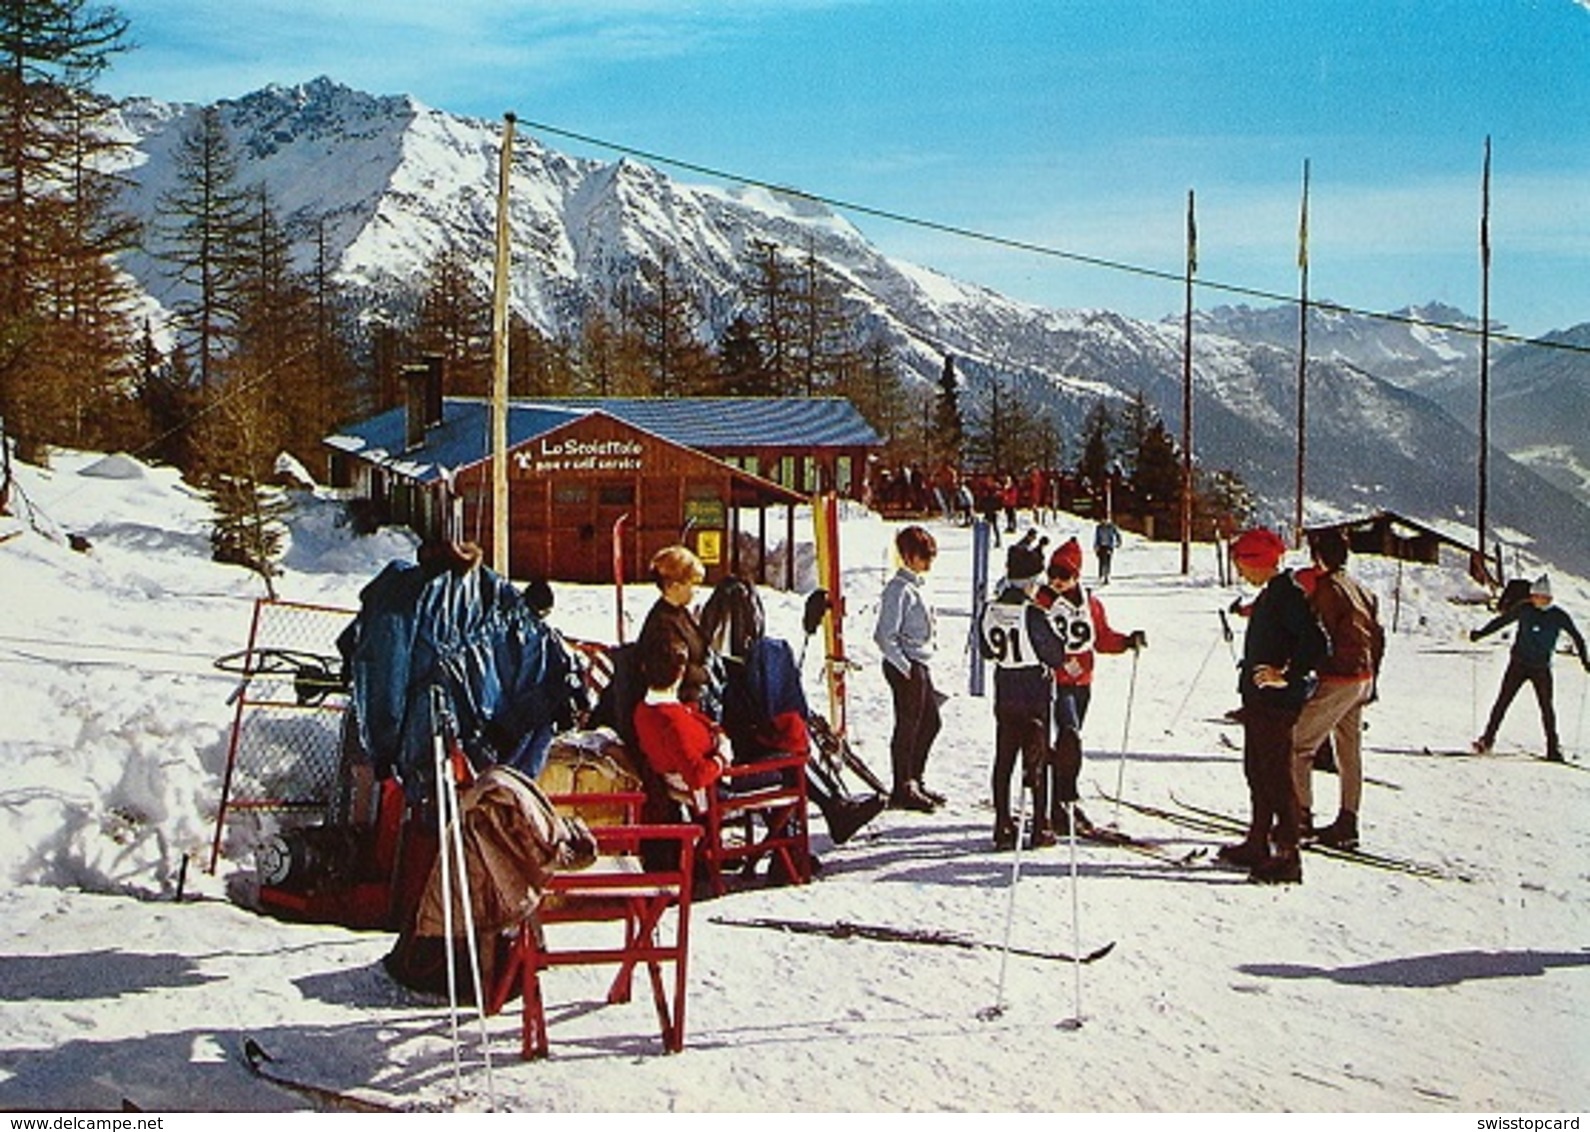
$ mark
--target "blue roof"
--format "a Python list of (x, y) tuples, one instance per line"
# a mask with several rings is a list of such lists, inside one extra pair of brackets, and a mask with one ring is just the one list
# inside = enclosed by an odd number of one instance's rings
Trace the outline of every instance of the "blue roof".
[[(480, 398), (445, 398), (442, 423), (427, 430), (424, 444), (406, 452), (406, 410), (400, 406), (349, 426), (324, 441), (329, 446), (387, 466), (420, 483), (430, 483), (488, 458), (492, 448), (490, 402)], [(567, 423), (589, 415), (588, 408), (554, 408), (545, 404), (509, 404), (508, 443), (510, 449)]]
[(853, 447), (880, 446), (884, 441), (847, 399), (834, 397), (813, 398), (684, 397), (676, 398), (561, 398), (548, 404), (594, 408), (673, 442), (698, 449), (755, 447)]
[[(561, 399), (551, 402), (510, 402), (507, 441), (510, 449), (597, 410), (679, 445), (702, 450), (751, 447), (856, 447), (881, 445), (881, 439), (849, 401), (841, 398), (619, 398)], [(348, 426), (325, 440), (328, 446), (384, 465), (417, 482), (430, 483), (488, 458), (491, 447), (490, 403), (485, 398), (445, 398), (442, 424), (427, 430), (425, 444), (406, 452), (406, 411), (401, 406)]]

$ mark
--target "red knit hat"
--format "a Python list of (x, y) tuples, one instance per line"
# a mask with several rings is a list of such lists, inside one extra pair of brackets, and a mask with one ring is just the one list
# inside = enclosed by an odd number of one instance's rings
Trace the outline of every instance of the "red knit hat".
[(1050, 557), (1047, 572), (1050, 577), (1074, 577), (1080, 574), (1083, 560), (1083, 552), (1080, 544), (1074, 536), (1058, 547)]
[(1238, 535), (1230, 545), (1230, 555), (1233, 560), (1263, 568), (1272, 568), (1279, 564), (1286, 552), (1286, 544), (1275, 532), (1266, 528), (1251, 528)]

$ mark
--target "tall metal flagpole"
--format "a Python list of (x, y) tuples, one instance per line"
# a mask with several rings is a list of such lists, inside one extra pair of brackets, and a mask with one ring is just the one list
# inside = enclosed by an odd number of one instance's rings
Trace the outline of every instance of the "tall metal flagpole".
[(1481, 313), (1479, 411), (1477, 543), (1481, 566), (1485, 569), (1488, 491), (1489, 343), (1489, 282), (1491, 255), (1489, 231), (1491, 163), (1491, 137), (1487, 135), (1485, 141), (1482, 187), (1482, 208), (1480, 229), (1481, 273)]
[(1184, 326), (1182, 437), (1181, 530), (1181, 572), (1184, 576), (1190, 572), (1190, 549), (1192, 518), (1192, 423), (1193, 407), (1192, 384), (1192, 343), (1193, 279), (1197, 269), (1195, 210), (1194, 190), (1188, 191), (1187, 224), (1187, 251)]
[(504, 115), (503, 138), (499, 162), (492, 334), (493, 358), (492, 411), (492, 512), (493, 518), (492, 569), (505, 579), (509, 574), (508, 405), (508, 360), (509, 222), (508, 207), (512, 148), (516, 116), (509, 112)]
[(1296, 495), (1294, 525), (1294, 545), (1300, 545), (1304, 526), (1306, 482), (1306, 423), (1309, 293), (1309, 264), (1307, 251), (1310, 162), (1305, 158), (1303, 169), (1303, 183), (1299, 230), (1300, 304), (1297, 403), (1297, 440)]

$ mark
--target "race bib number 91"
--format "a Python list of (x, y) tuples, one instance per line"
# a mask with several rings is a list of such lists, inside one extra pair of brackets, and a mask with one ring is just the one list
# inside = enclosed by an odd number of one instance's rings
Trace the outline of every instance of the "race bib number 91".
[(985, 607), (980, 631), (985, 647), (985, 653), (998, 668), (1030, 667), (1040, 662), (1025, 639), (1024, 629), (1026, 606), (994, 603)]

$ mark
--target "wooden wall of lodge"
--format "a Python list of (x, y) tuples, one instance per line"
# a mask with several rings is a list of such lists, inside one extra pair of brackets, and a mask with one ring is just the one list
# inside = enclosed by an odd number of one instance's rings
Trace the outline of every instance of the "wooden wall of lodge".
[[(617, 520), (626, 517), (622, 539), (625, 579), (645, 579), (647, 565), (657, 550), (680, 541), (691, 510), (716, 515), (713, 524), (695, 523), (684, 541), (700, 554), (702, 534), (716, 531), (721, 560), (707, 563), (709, 583), (733, 566), (735, 508), (756, 506), (756, 499), (735, 495), (735, 470), (692, 450), (635, 429), (611, 418), (584, 418), (520, 445), (510, 453), (509, 484), (510, 499), (509, 572), (516, 579), (537, 576), (576, 582), (610, 582), (614, 578), (612, 531)], [(463, 470), (455, 481), (454, 493), (463, 500), (463, 531), (478, 532), (489, 556), (492, 525), (489, 462)], [(566, 460), (542, 455), (571, 439), (583, 445), (638, 444), (644, 449), (638, 456)]]

